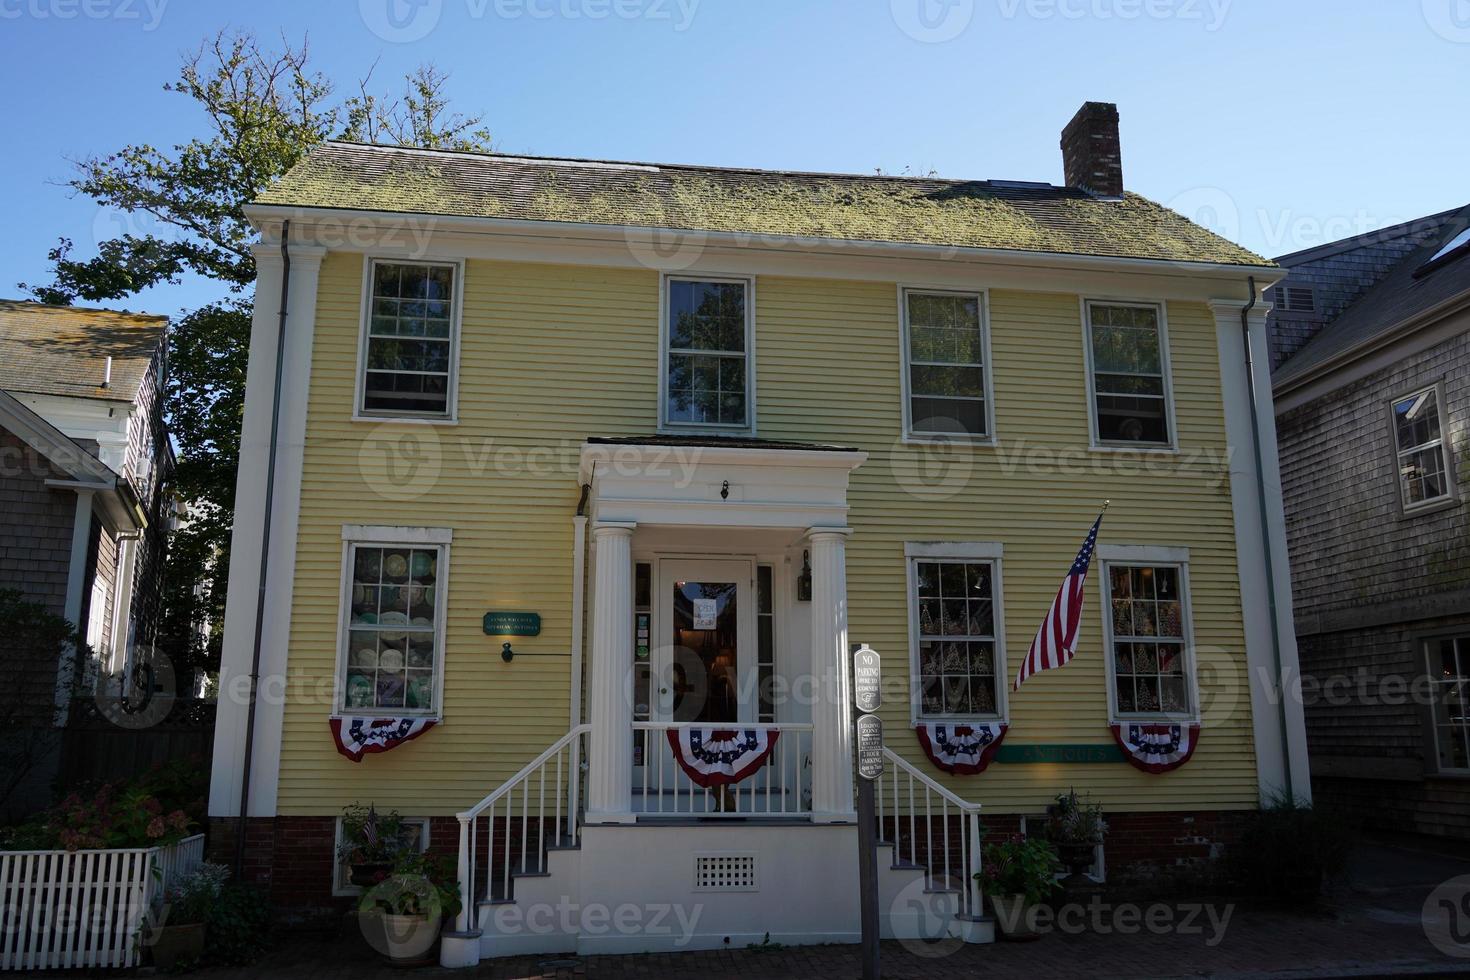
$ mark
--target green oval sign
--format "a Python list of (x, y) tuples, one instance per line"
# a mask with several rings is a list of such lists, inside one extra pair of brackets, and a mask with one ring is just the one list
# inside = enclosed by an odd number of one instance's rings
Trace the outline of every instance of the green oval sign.
[(488, 635), (497, 636), (538, 636), (541, 629), (541, 618), (537, 612), (486, 612), (483, 621), (483, 632)]

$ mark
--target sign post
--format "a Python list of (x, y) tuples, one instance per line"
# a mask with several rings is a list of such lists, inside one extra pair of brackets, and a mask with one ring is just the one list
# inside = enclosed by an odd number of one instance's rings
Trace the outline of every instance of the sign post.
[(881, 973), (879, 938), (880, 933), (877, 874), (877, 832), (873, 782), (882, 776), (884, 768), (882, 719), (873, 713), (881, 706), (881, 662), (878, 653), (865, 645), (854, 651), (854, 704), (858, 713), (854, 724), (858, 779), (857, 806), (863, 979), (879, 980)]

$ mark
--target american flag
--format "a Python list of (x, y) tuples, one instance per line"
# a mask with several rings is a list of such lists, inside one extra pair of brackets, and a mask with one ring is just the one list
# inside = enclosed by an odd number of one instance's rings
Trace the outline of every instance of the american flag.
[(1017, 674), (1013, 689), (1018, 690), (1022, 683), (1034, 673), (1065, 665), (1074, 656), (1084, 599), (1084, 589), (1102, 517), (1101, 513), (1090, 530), (1044, 619)]

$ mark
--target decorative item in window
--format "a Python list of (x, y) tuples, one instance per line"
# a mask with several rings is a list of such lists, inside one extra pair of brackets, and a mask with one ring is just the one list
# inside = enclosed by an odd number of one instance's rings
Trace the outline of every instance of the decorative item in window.
[(1180, 767), (1190, 759), (1197, 745), (1200, 728), (1199, 724), (1158, 724), (1123, 722), (1110, 725), (1113, 736), (1127, 759), (1134, 767), (1151, 774), (1164, 773)]
[(667, 737), (675, 758), (683, 770), (695, 784), (705, 788), (714, 788), (738, 783), (759, 769), (768, 757), (780, 734), (774, 729), (749, 729), (741, 730), (686, 727), (668, 729)]
[(418, 737), (435, 725), (436, 719), (417, 717), (385, 718), (375, 716), (332, 718), (329, 722), (338, 751), (353, 762), (360, 762), (365, 754), (386, 752)]
[(919, 717), (961, 720), (975, 716), (996, 716), (999, 712), (995, 590), (995, 570), (992, 561), (971, 561), (956, 559), (915, 560), (913, 568), (914, 597), (912, 607), (917, 615), (916, 633), (920, 692)]
[(803, 602), (810, 602), (812, 597), (812, 574), (809, 550), (803, 550), (803, 563), (801, 571), (797, 578), (797, 600)]
[(344, 714), (370, 714), (374, 719), (401, 713), (430, 714), (436, 710), (435, 676), (437, 659), (441, 551), (437, 548), (354, 544), (349, 553), (350, 582), (347, 604), (344, 699), (340, 707)]
[(1000, 723), (957, 722), (951, 723), (920, 721), (915, 726), (917, 738), (925, 753), (934, 765), (944, 771), (956, 775), (972, 775), (982, 773), (993, 759), (1005, 736), (1008, 726)]
[(1116, 716), (1151, 715), (1172, 720), (1191, 713), (1191, 697), (1188, 670), (1182, 567), (1171, 565), (1130, 565), (1108, 562), (1107, 586), (1111, 627), (1107, 640), (1111, 652)]

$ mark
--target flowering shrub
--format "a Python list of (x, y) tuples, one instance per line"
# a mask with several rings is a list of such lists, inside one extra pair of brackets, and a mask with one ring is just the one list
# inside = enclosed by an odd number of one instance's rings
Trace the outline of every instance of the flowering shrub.
[(185, 772), (186, 762), (158, 768), (131, 782), (111, 782), (87, 793), (74, 792), (33, 820), (0, 836), (0, 849), (62, 849), (69, 850), (163, 846), (175, 843), (190, 835), (197, 823), (193, 814), (203, 813), (203, 798), (198, 776)]
[(1056, 851), (1051, 843), (1041, 838), (1026, 838), (1019, 835), (1011, 835), (1004, 839), (984, 845), (982, 871), (976, 875), (986, 895), (997, 896), (1024, 895), (1028, 904), (1035, 904), (1051, 893), (1056, 887), (1054, 877), (1060, 865)]
[(162, 907), (158, 917), (161, 925), (176, 926), (204, 923), (209, 919), (211, 910), (219, 898), (230, 872), (227, 866), (216, 864), (204, 863), (191, 873), (183, 876), (162, 895)]

